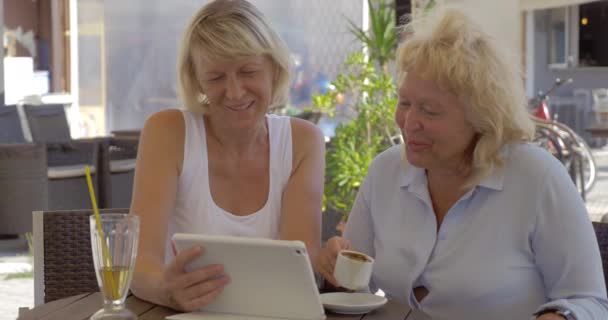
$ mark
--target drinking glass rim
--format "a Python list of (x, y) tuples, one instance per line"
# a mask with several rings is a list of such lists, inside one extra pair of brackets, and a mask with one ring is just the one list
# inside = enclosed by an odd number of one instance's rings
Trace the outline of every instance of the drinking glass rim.
[[(139, 219), (139, 216), (133, 213), (129, 212), (130, 213), (104, 213), (100, 214), (100, 219), (103, 220), (113, 220), (134, 219)], [(95, 214), (91, 214), (88, 218), (96, 220)]]

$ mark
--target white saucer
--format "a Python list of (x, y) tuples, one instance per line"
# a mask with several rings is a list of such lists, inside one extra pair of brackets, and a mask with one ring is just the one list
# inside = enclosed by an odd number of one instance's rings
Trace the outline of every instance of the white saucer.
[(346, 314), (362, 314), (367, 313), (386, 304), (387, 300), (385, 297), (378, 296), (368, 293), (359, 293), (337, 292), (332, 293), (325, 293), (320, 295), (323, 306), (328, 310), (335, 313)]

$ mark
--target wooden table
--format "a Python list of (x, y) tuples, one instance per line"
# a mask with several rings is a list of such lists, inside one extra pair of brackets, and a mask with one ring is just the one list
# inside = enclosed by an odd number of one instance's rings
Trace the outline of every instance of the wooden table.
[(115, 130), (111, 131), (111, 135), (114, 137), (122, 138), (126, 138), (139, 139), (140, 133), (141, 133), (141, 129), (128, 129), (126, 130)]
[[(32, 320), (36, 319), (53, 320), (83, 320), (88, 319), (94, 313), (102, 307), (102, 299), (99, 293), (96, 293), (84, 294), (50, 302), (21, 313), (17, 320)], [(412, 312), (411, 308), (390, 300), (386, 305), (365, 315), (340, 315), (327, 312), (327, 320), (352, 320), (365, 318), (365, 320), (401, 320), (412, 319), (419, 320), (428, 318), (416, 311)], [(139, 320), (164, 320), (166, 316), (179, 313), (171, 309), (153, 304), (142, 300), (132, 295), (127, 298), (127, 307), (133, 312), (138, 315)]]
[(591, 125), (584, 130), (588, 131), (593, 137), (602, 138), (608, 138), (608, 123), (606, 124), (597, 124)]

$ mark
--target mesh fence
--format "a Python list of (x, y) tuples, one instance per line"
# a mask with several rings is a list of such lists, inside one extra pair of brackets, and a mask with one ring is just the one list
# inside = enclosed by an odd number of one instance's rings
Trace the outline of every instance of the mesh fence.
[[(91, 65), (82, 81), (83, 90), (91, 100), (102, 101), (97, 93), (89, 91), (102, 87), (96, 79), (101, 79), (101, 68), (105, 71), (105, 115), (108, 130), (139, 128), (150, 114), (165, 108), (181, 106), (177, 96), (175, 64), (181, 33), (190, 18), (206, 1), (176, 0), (172, 1), (154, 0), (86, 0), (98, 5), (81, 6), (81, 10), (103, 10), (104, 46), (95, 43), (80, 49), (88, 54), (79, 56), (82, 66)], [(363, 0), (252, 0), (254, 4), (266, 15), (274, 27), (285, 40), (292, 51), (295, 68), (294, 83), (292, 87), (292, 101), (307, 101), (313, 93), (322, 91), (339, 72), (347, 55), (360, 47), (348, 30), (348, 20), (361, 27), (363, 12)], [(79, 23), (86, 26), (89, 22), (86, 17), (100, 17), (93, 12), (81, 12)], [(97, 68), (102, 54), (104, 65)], [(97, 54), (90, 51), (105, 50)]]

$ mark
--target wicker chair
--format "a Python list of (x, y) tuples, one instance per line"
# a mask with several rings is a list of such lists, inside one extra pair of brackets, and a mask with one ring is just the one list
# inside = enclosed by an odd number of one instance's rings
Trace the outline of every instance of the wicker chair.
[[(73, 140), (72, 142), (66, 143), (47, 143), (48, 184), (49, 186), (49, 210), (69, 210), (85, 208), (92, 209), (86, 185), (85, 165), (89, 165), (91, 169), (93, 184), (97, 186), (99, 174), (97, 173), (99, 166), (99, 143), (95, 140)], [(97, 187), (95, 195), (99, 196), (99, 191)], [(105, 207), (105, 204), (99, 203), (100, 207)]]
[[(91, 208), (86, 186), (85, 165), (91, 166), (94, 186), (98, 184), (99, 176), (98, 172), (99, 168), (100, 139), (71, 139), (70, 131), (65, 110), (63, 104), (31, 105), (26, 104), (22, 106), (31, 132), (32, 140), (37, 143), (46, 143), (47, 148), (49, 190), (48, 210), (68, 210), (84, 208)], [(99, 206), (103, 208), (107, 205), (100, 200)]]
[[(92, 292), (99, 290), (94, 270), (90, 237), (89, 217), (93, 210), (67, 210), (65, 211), (33, 211), (34, 237), (34, 303), (38, 305), (59, 299), (83, 293)], [(100, 214), (124, 212), (129, 209), (102, 209)]]
[(71, 140), (70, 130), (65, 111), (65, 106), (61, 104), (33, 105), (24, 104), (23, 107), (24, 111), (32, 136), (32, 141), (39, 142), (65, 142)]
[(593, 225), (596, 235), (600, 251), (602, 262), (604, 274), (604, 278), (608, 288), (608, 223), (598, 222), (593, 222)]
[(0, 234), (5, 235), (23, 234), (32, 230), (31, 212), (35, 210), (46, 210), (48, 206), (48, 193), (46, 155), (46, 150), (44, 144), (0, 144), (0, 189), (2, 193), (0, 197)]
[(100, 195), (100, 203), (110, 208), (130, 207), (131, 203), (135, 168), (139, 140), (136, 138), (124, 138), (113, 137), (101, 142), (100, 155), (99, 185)]

